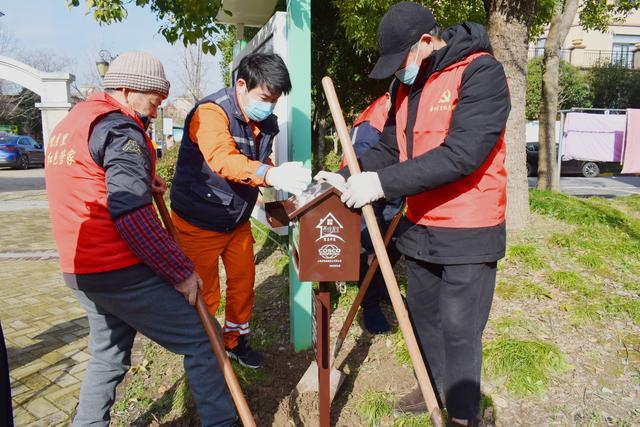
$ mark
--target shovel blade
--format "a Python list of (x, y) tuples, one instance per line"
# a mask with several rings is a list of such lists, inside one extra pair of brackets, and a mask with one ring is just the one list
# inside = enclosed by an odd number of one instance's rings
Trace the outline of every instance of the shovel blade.
[[(318, 392), (318, 365), (314, 360), (305, 372), (301, 379), (298, 383), (296, 389), (299, 394), (310, 392)], [(331, 368), (330, 377), (330, 400), (331, 402), (345, 379), (345, 375), (340, 371), (334, 368)]]

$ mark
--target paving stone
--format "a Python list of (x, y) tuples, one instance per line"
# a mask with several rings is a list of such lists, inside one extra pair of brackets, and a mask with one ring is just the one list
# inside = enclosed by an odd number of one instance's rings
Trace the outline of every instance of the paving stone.
[(27, 425), (26, 427), (48, 427), (62, 425), (68, 425), (69, 415), (61, 411), (57, 410), (56, 412), (49, 415), (41, 418)]
[(67, 395), (71, 395), (75, 396), (76, 400), (78, 399), (80, 387), (81, 387), (81, 383), (79, 382), (74, 384), (60, 389), (61, 390), (54, 391), (50, 393), (47, 393), (47, 399), (55, 403), (59, 399)]
[(30, 353), (26, 351), (22, 351), (18, 353), (16, 352), (12, 352), (9, 361), (9, 369), (12, 370), (18, 369), (26, 365), (34, 360), (34, 356)]
[(12, 396), (14, 404), (14, 406), (18, 405), (22, 406), (34, 399), (38, 394), (38, 390), (29, 389), (29, 390), (17, 396)]
[(50, 402), (43, 397), (39, 397), (25, 404), (24, 406), (26, 410), (37, 418), (40, 419), (60, 411)]
[(28, 402), (37, 396), (37, 391), (29, 389), (26, 390), (26, 391), (20, 394), (16, 395), (12, 394), (13, 406), (15, 408), (20, 406)]
[(64, 369), (52, 369), (53, 367), (42, 371), (41, 374), (43, 376), (52, 382), (52, 383), (57, 384), (57, 381), (65, 375), (69, 375), (68, 374)]
[(80, 382), (80, 380), (74, 376), (70, 374), (66, 373), (64, 373), (61, 375), (55, 378), (55, 384), (61, 387), (65, 388), (69, 386)]
[(72, 359), (79, 363), (86, 361), (88, 361), (91, 357), (89, 354), (84, 351), (80, 351), (71, 356), (71, 360)]
[(50, 364), (55, 364), (67, 358), (65, 355), (57, 351), (53, 351), (53, 352), (48, 353), (41, 357), (41, 359), (49, 363)]
[(46, 311), (53, 315), (61, 315), (65, 314), (65, 311), (58, 307), (51, 307)]
[(22, 380), (24, 384), (33, 390), (40, 390), (50, 385), (51, 385), (51, 381), (47, 378), (39, 373), (35, 373), (26, 377)]
[(65, 334), (58, 337), (62, 342), (67, 343), (71, 343), (79, 339), (77, 336), (70, 333), (66, 334)]
[(28, 386), (19, 381), (12, 381), (11, 384), (11, 390), (12, 396), (17, 396), (25, 392), (26, 391), (30, 390)]
[(35, 361), (19, 368), (11, 370), (11, 376), (20, 379), (28, 376), (34, 373), (38, 372), (49, 365), (46, 362), (41, 360), (35, 360)]
[(82, 327), (88, 327), (89, 325), (88, 320), (85, 316), (84, 318), (81, 318), (74, 321), (72, 322)]
[[(15, 320), (15, 321), (9, 323), (11, 327), (12, 327), (18, 330), (21, 329), (28, 328), (29, 326), (29, 325), (19, 320)], [(35, 302), (37, 303), (38, 301), (36, 300)]]
[(27, 337), (35, 340), (37, 338), (35, 338), (38, 334), (42, 333), (42, 329), (36, 326), (31, 326), (29, 327), (17, 329), (13, 335), (17, 337), (18, 336), (27, 336)]
[(70, 373), (76, 375), (74, 374), (83, 373), (86, 369), (86, 367), (88, 363), (88, 361), (84, 361), (86, 362), (82, 362), (70, 367), (68, 371)]
[(26, 410), (19, 406), (14, 406), (13, 411), (14, 418), (14, 422), (15, 426), (23, 426), (27, 425), (35, 420), (36, 418)]
[(74, 335), (79, 338), (81, 338), (89, 335), (89, 328), (87, 327), (85, 328), (81, 328), (77, 330), (70, 332)]
[(34, 341), (31, 339), (25, 336), (17, 336), (15, 337), (9, 337), (7, 341), (14, 346), (23, 348), (32, 345)]
[(68, 414), (72, 413), (75, 409), (78, 403), (78, 396), (74, 393), (67, 393), (67, 394), (53, 398), (49, 393), (47, 396), (50, 401), (58, 408), (64, 412)]
[(66, 345), (62, 348), (59, 350), (61, 351), (68, 357), (70, 357), (81, 349), (86, 349), (87, 345), (86, 337), (82, 338), (78, 338), (73, 342)]
[(68, 372), (68, 371), (72, 365), (73, 366), (75, 362), (70, 359), (66, 358), (50, 366), (43, 370), (43, 373), (48, 372), (62, 372), (60, 371)]

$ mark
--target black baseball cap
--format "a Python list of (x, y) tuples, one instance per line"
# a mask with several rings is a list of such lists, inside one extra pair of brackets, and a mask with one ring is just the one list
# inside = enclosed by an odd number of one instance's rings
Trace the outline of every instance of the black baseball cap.
[(424, 34), (429, 33), (436, 25), (436, 21), (431, 11), (419, 4), (411, 2), (401, 2), (391, 6), (382, 18), (378, 27), (377, 36), (378, 51), (380, 56), (368, 77), (376, 79), (386, 79), (396, 72), (412, 47), (420, 38)]

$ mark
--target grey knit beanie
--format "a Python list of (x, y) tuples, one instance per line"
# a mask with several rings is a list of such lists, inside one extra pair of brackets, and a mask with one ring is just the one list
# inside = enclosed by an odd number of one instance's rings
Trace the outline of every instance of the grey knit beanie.
[(117, 58), (112, 61), (103, 80), (103, 87), (106, 89), (113, 89), (126, 88), (142, 92), (156, 92), (168, 96), (170, 84), (166, 78), (161, 61), (148, 53), (133, 51), (120, 54)]

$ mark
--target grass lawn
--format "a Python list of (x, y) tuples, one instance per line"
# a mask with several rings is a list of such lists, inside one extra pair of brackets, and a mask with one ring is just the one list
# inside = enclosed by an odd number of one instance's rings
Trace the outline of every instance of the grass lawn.
[[(485, 422), (500, 425), (640, 425), (640, 197), (582, 199), (534, 190), (529, 194), (532, 213), (530, 228), (509, 234), (507, 258), (500, 262), (493, 309), (484, 337), (483, 410)], [(263, 227), (255, 226), (257, 276), (253, 343), (265, 353), (265, 368), (259, 371), (236, 368), (259, 425), (315, 425), (317, 405), (312, 397), (297, 396), (292, 390), (313, 357), (311, 352), (294, 353), (288, 343), (288, 290), (287, 259), (282, 250), (283, 240), (272, 237)], [(355, 322), (336, 365), (349, 376), (332, 405), (332, 424), (340, 426), (370, 425), (399, 426), (428, 426), (427, 417), (393, 413), (393, 406), (397, 399), (413, 387), (414, 380), (405, 346), (395, 324), (393, 333), (372, 337)], [(112, 413), (118, 425), (146, 425), (151, 424), (192, 425), (196, 418), (179, 358), (144, 340), (125, 384)], [(334, 294), (332, 329), (336, 333), (356, 292), (350, 286), (345, 294)], [(399, 267), (399, 281), (406, 289), (406, 281)]]

